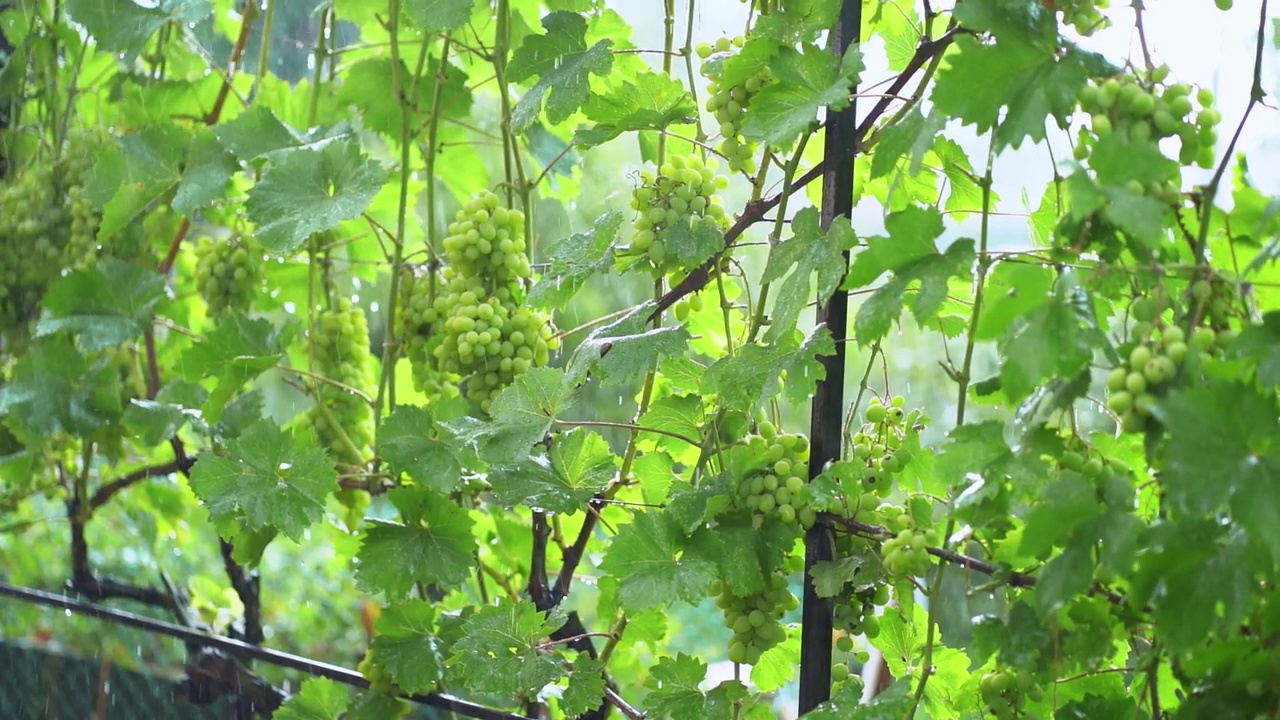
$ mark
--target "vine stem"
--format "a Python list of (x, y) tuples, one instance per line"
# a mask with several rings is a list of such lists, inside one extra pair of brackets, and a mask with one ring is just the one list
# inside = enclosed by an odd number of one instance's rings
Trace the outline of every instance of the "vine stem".
[[(786, 213), (796, 173), (809, 139), (813, 132), (801, 133), (795, 152), (785, 166), (783, 184), (781, 189), (777, 215), (773, 230), (769, 237), (770, 249), (780, 242), (782, 233), (786, 223)], [(766, 317), (765, 309), (771, 283), (762, 283), (758, 291), (755, 312), (752, 317), (745, 345), (754, 343)]]
[[(695, 108), (700, 107), (698, 96), (696, 79), (693, 60), (694, 53), (693, 44), (693, 35), (696, 16), (697, 0), (688, 0), (687, 24), (685, 42), (681, 52), (685, 60), (689, 89)], [(700, 111), (694, 113), (695, 121), (696, 137), (700, 142), (707, 138), (703, 125)]]
[(1209, 183), (1205, 187), (1200, 200), (1203, 206), (1194, 253), (1197, 265), (1202, 265), (1205, 261), (1209, 226), (1214, 207), (1214, 201), (1222, 179), (1231, 160), (1236, 146), (1253, 109), (1266, 98), (1261, 77), (1268, 17), (1268, 0), (1262, 0), (1256, 44), (1254, 69), (1249, 101), (1226, 149)]
[[(993, 261), (988, 253), (989, 239), (989, 227), (996, 135), (993, 128), (985, 173), (981, 179), (982, 193), (982, 214), (977, 265), (974, 283), (974, 300), (962, 368), (959, 372), (956, 426), (960, 428), (965, 422), (967, 393), (971, 379), (972, 361), (976, 345), (976, 333), (984, 298), (985, 277)], [(913, 720), (920, 705), (929, 680), (933, 672), (932, 658), (937, 626), (937, 597), (948, 563), (938, 563), (928, 588), (929, 603), (926, 622), (927, 626), (924, 653), (921, 665), (921, 675), (907, 720)], [(955, 522), (953, 518), (948, 520), (943, 538), (944, 545), (954, 532)]]
[(416, 105), (411, 106), (411, 98), (416, 98), (416, 90), (424, 65), (432, 34), (424, 35), (416, 68), (406, 88), (402, 62), (399, 51), (399, 32), (400, 0), (389, 0), (387, 28), (391, 40), (392, 90), (400, 109), (400, 151), (399, 170), (400, 176), (396, 232), (392, 238), (393, 252), (384, 327), (383, 349), (381, 361), (381, 374), (374, 406), (375, 427), (380, 424), (385, 400), (389, 407), (394, 408), (396, 399), (395, 366), (399, 349), (396, 339), (396, 310), (400, 290), (401, 268), (403, 264), (412, 148), (412, 111), (416, 110)]
[(699, 441), (676, 432), (653, 427), (643, 426), (633, 423), (627, 423), (600, 421), (570, 421), (557, 419), (552, 422), (556, 425), (563, 427), (594, 427), (627, 429), (637, 433), (646, 432), (662, 435), (683, 441), (695, 447), (699, 445)]

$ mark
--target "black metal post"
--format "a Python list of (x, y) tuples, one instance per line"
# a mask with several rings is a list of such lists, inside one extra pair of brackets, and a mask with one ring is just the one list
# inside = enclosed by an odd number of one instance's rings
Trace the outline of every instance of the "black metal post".
[[(800, 683), (798, 709), (802, 715), (830, 698), (833, 618), (832, 600), (817, 597), (809, 574), (815, 564), (833, 558), (832, 535), (822, 523), (816, 523), (807, 533), (802, 618)], [(827, 377), (818, 383), (812, 404), (810, 476), (816, 476), (827, 463), (838, 460), (841, 454), (841, 432), (844, 402), (848, 300), (846, 291), (838, 289), (829, 300), (820, 299), (816, 322), (826, 324), (835, 340), (835, 354), (821, 359)], [(851, 215), (854, 186), (853, 163), (857, 151), (856, 99), (845, 110), (827, 113), (824, 153), (823, 196), (821, 219), (825, 231), (836, 217)], [(831, 41), (832, 51), (842, 58), (851, 45), (859, 43), (862, 14), (862, 0), (845, 0)], [(847, 270), (850, 255), (846, 251), (843, 261)]]

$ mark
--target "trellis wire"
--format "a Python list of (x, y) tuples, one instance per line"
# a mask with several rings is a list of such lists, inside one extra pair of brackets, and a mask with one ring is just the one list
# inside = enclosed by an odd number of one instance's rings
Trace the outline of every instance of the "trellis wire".
[[(257, 646), (228, 637), (208, 634), (175, 624), (31, 588), (16, 586), (0, 581), (0, 595), (32, 603), (58, 608), (79, 614), (168, 636), (196, 645), (220, 649), (237, 656), (252, 658), (315, 676), (329, 679), (362, 689), (369, 687), (369, 683), (360, 673), (341, 667), (291, 654)], [(534, 720), (526, 716), (498, 710), (474, 703), (443, 693), (432, 693), (424, 695), (405, 695), (405, 699), (478, 720)]]

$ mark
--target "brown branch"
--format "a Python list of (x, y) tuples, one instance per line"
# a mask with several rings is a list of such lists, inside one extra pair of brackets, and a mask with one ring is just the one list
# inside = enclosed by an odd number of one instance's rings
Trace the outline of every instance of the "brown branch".
[[(737, 220), (724, 235), (725, 249), (691, 272), (678, 284), (660, 298), (648, 319), (651, 322), (685, 296), (703, 289), (708, 283), (724, 252), (731, 248), (748, 227), (764, 220), (765, 214), (780, 203), (784, 194), (795, 193), (823, 175), (825, 161), (819, 161), (786, 189), (770, 197), (749, 202)], [(860, 145), (900, 92), (917, 72), (932, 58), (945, 50), (962, 30), (956, 27), (935, 40), (922, 42), (907, 65), (886, 91), (857, 129), (856, 144)]]
[[(1034, 587), (1037, 583), (1037, 579), (1031, 575), (1014, 571), (1008, 571), (994, 564), (944, 548), (934, 547), (926, 547), (926, 553), (964, 568), (1005, 580), (1011, 587)], [(893, 532), (883, 527), (868, 524), (830, 513), (820, 513), (819, 518), (829, 524), (843, 527), (851, 533), (865, 539), (883, 540), (897, 535)], [(1090, 594), (1102, 595), (1114, 604), (1121, 606), (1129, 606), (1122, 596), (1096, 584), (1090, 590)]]
[(254, 0), (244, 3), (240, 32), (231, 53), (227, 72), (213, 107), (203, 120), (208, 125), (215, 125), (219, 121), (223, 108), (232, 88), (235, 76), (239, 70), (240, 62), (248, 42), (257, 10), (257, 4)]
[(600, 507), (604, 504), (605, 499), (601, 496), (591, 498), (588, 509), (579, 533), (574, 543), (563, 555), (562, 566), (554, 590), (554, 596), (556, 604), (568, 594), (573, 575), (576, 569), (585, 553), (585, 549), (594, 529)]
[(621, 713), (631, 720), (642, 720), (645, 715), (626, 702), (616, 690), (606, 685), (605, 694), (611, 704), (618, 708)]
[(72, 572), (68, 587), (74, 592), (90, 600), (124, 599), (132, 600), (149, 606), (163, 608), (178, 617), (179, 613), (170, 594), (160, 589), (123, 583), (107, 578), (99, 578), (93, 574), (88, 557), (88, 547), (84, 530), (89, 515), (81, 512), (79, 500), (73, 496), (67, 502), (67, 513), (71, 527), (71, 541), (70, 545)]
[(187, 472), (193, 462), (184, 457), (165, 463), (141, 468), (103, 485), (94, 493), (89, 502), (90, 509), (95, 510), (108, 502), (118, 493), (137, 483), (150, 478), (167, 476), (179, 472)]
[(264, 638), (263, 628), (261, 620), (260, 577), (259, 572), (247, 570), (233, 559), (234, 547), (229, 541), (220, 538), (220, 547), (225, 569), (231, 585), (241, 600), (244, 609), (242, 634), (245, 641), (255, 645), (260, 645)]
[[(556, 592), (551, 592), (546, 564), (546, 556), (551, 530), (544, 513), (534, 511), (533, 516), (533, 538), (528, 591), (536, 607), (540, 612), (549, 612), (559, 605), (567, 592), (567, 583), (564, 593), (559, 592), (559, 581)], [(600, 634), (587, 631), (577, 611), (570, 611), (564, 624), (549, 636), (551, 640), (577, 651), (587, 653), (592, 660), (599, 659), (599, 654), (591, 638)], [(584, 720), (603, 720), (608, 717), (610, 705), (618, 706), (606, 693), (601, 706), (580, 716)], [(607, 673), (603, 673), (607, 690), (616, 688)], [(584, 521), (584, 528), (592, 516), (588, 514)], [(568, 552), (564, 560), (568, 564)], [(585, 547), (585, 540), (580, 543)]]

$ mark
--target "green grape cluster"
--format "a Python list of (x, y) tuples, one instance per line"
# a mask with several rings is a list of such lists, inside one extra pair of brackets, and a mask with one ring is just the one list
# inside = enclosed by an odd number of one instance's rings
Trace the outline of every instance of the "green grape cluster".
[(744, 475), (739, 481), (738, 494), (742, 504), (753, 512), (753, 524), (759, 528), (768, 516), (776, 516), (786, 524), (806, 529), (812, 526), (816, 518), (815, 510), (805, 502), (805, 487), (809, 479), (809, 444), (805, 435), (780, 433), (771, 422), (759, 422), (759, 434), (749, 436), (746, 441), (749, 448), (764, 458), (764, 462)]
[(1009, 668), (1001, 668), (984, 674), (980, 681), (980, 692), (984, 703), (992, 715), (1000, 720), (1012, 719), (1019, 716), (1027, 699), (1037, 702), (1043, 699), (1043, 689), (1037, 685), (1031, 671), (1025, 668), (1016, 670)]
[(400, 287), (400, 304), (397, 319), (401, 327), (400, 338), (405, 348), (405, 354), (409, 361), (415, 388), (429, 397), (457, 397), (459, 393), (456, 383), (457, 377), (437, 367), (434, 360), (433, 349), (440, 339), (432, 328), (439, 316), (434, 309), (434, 299), (445, 284), (440, 273), (418, 274), (413, 267), (406, 265), (402, 270)]
[(682, 270), (679, 260), (667, 250), (671, 234), (682, 221), (690, 223), (686, 232), (696, 232), (699, 224), (704, 223), (724, 230), (727, 224), (725, 211), (717, 191), (727, 187), (727, 178), (717, 175), (714, 161), (703, 162), (697, 155), (673, 155), (655, 171), (647, 168), (641, 171), (642, 184), (633, 191), (631, 206), (637, 213), (634, 222), (635, 232), (629, 245), (618, 250), (618, 260), (626, 265), (637, 263), (650, 269), (655, 277)]
[(781, 621), (785, 614), (799, 607), (799, 600), (789, 591), (786, 574), (775, 573), (770, 576), (767, 590), (741, 597), (735, 594), (731, 583), (718, 579), (713, 582), (711, 593), (716, 599), (717, 606), (722, 609), (726, 625), (733, 633), (728, 652), (728, 659), (735, 663), (756, 664), (764, 652), (786, 640), (787, 632)]
[[(1154, 70), (1149, 80), (1142, 80), (1132, 74), (1124, 74), (1088, 84), (1080, 91), (1078, 98), (1082, 109), (1091, 115), (1090, 127), (1093, 136), (1102, 139), (1114, 133), (1123, 133), (1131, 143), (1153, 143), (1166, 138), (1177, 137), (1181, 143), (1178, 161), (1183, 165), (1197, 165), (1203, 168), (1212, 168), (1215, 160), (1216, 127), (1222, 118), (1220, 112), (1213, 107), (1214, 95), (1209, 89), (1202, 88), (1194, 93), (1191, 85), (1183, 83), (1162, 85), (1169, 72), (1166, 65)], [(1134, 191), (1164, 194), (1177, 191), (1171, 180), (1146, 187), (1137, 182)], [(1091, 142), (1083, 130), (1075, 149), (1076, 158), (1084, 161), (1090, 154)]]
[(1237, 315), (1236, 299), (1232, 285), (1220, 277), (1196, 280), (1188, 288), (1188, 306), (1193, 318), (1204, 325), (1222, 330), (1215, 337), (1215, 343), (1221, 347), (1227, 346), (1234, 337), (1234, 333), (1229, 333), (1230, 323)]
[[(713, 62), (703, 63), (702, 74), (709, 78), (708, 91), (710, 96), (705, 105), (707, 111), (713, 113), (719, 125), (719, 133), (723, 139), (716, 148), (727, 160), (730, 171), (754, 174), (757, 169), (755, 156), (756, 144), (743, 138), (741, 130), (752, 99), (773, 78), (767, 66), (763, 67), (750, 77), (730, 86), (724, 84), (723, 58)], [(733, 39), (721, 38), (713, 45), (709, 43), (701, 43), (694, 49), (704, 62), (714, 53), (727, 53), (744, 45), (742, 36)]]
[[(918, 424), (922, 416), (917, 410), (909, 418), (905, 406), (905, 397), (893, 396), (887, 406), (880, 397), (873, 396), (864, 414), (864, 423), (859, 432), (854, 435), (852, 451), (854, 458), (860, 462), (854, 466), (859, 470), (863, 493), (881, 498), (886, 497), (893, 491), (895, 475), (901, 470), (908, 459), (908, 452), (904, 445), (909, 433), (919, 432)], [(861, 510), (875, 508), (877, 503), (871, 496), (858, 503)]]
[(455, 214), (455, 221), (448, 226), (449, 235), (443, 241), (444, 254), (453, 269), (460, 277), (482, 277), (499, 286), (517, 283), (530, 278), (531, 270), (524, 235), (525, 216), (521, 211), (504, 207), (495, 193), (484, 192), (471, 199)]
[(1064, 23), (1071, 25), (1080, 36), (1089, 36), (1106, 25), (1106, 20), (1101, 11), (1109, 8), (1109, 0), (1047, 0), (1045, 4), (1052, 9), (1062, 13)]
[(485, 191), (467, 202), (458, 213), (443, 246), (451, 264), (436, 274), (405, 275), (401, 314), (402, 332), (418, 389), (438, 393), (458, 384), (465, 385), (467, 396), (487, 412), (494, 396), (530, 368), (545, 366), (560, 343), (546, 314), (524, 305), (524, 282), (531, 278), (531, 268), (526, 251), (523, 213), (500, 206), (498, 195)]
[(678, 301), (673, 307), (673, 313), (677, 322), (682, 322), (686, 321), (692, 312), (700, 312), (704, 306), (703, 300), (700, 293), (694, 293)]
[[(842, 691), (845, 684), (854, 683), (857, 688), (862, 688), (862, 678), (856, 675), (852, 675), (849, 660), (854, 654), (854, 641), (849, 635), (840, 635), (835, 642), (834, 650), (837, 656), (843, 656), (843, 661), (834, 662), (831, 669), (832, 690), (831, 695), (836, 696)], [(856, 654), (858, 662), (866, 662), (868, 655), (864, 650)]]
[(265, 271), (262, 252), (253, 239), (237, 235), (228, 240), (217, 240), (207, 236), (199, 238), (196, 248), (196, 283), (198, 291), (207, 304), (209, 314), (214, 317), (231, 312), (249, 312), (265, 278)]
[(1126, 362), (1114, 368), (1108, 376), (1107, 387), (1109, 392), (1108, 407), (1119, 416), (1122, 429), (1127, 432), (1138, 432), (1145, 428), (1158, 397), (1163, 395), (1176, 379), (1191, 347), (1182, 329), (1177, 326), (1166, 326), (1154, 337), (1145, 338), (1129, 352)]
[(18, 331), (37, 316), (39, 302), (49, 285), (68, 268), (78, 267), (91, 260), (96, 252), (97, 215), (91, 203), (84, 195), (84, 185), (100, 144), (93, 136), (76, 134), (69, 140), (56, 162), (41, 158), (13, 171), (0, 185), (0, 332)]
[(919, 576), (925, 574), (932, 564), (927, 548), (938, 545), (941, 539), (936, 530), (919, 528), (908, 514), (902, 513), (896, 517), (894, 523), (897, 529), (897, 534), (885, 540), (881, 546), (882, 558), (882, 565), (891, 577), (904, 578)]
[[(371, 395), (376, 386), (367, 323), (363, 309), (353, 306), (348, 298), (339, 298), (330, 309), (319, 313), (309, 338), (314, 373), (337, 383), (319, 382), (316, 386), (315, 406), (308, 410), (307, 418), (322, 443), (337, 460), (357, 466), (364, 461), (364, 454), (374, 441), (374, 415), (372, 406), (349, 388)], [(354, 449), (341, 441), (338, 428), (344, 431)], [(327, 409), (337, 427), (332, 424), (323, 409)]]
[(862, 635), (870, 639), (876, 638), (880, 631), (880, 623), (875, 611), (876, 606), (884, 606), (889, 600), (889, 588), (887, 584), (878, 583), (874, 587), (840, 596), (836, 601), (834, 607), (834, 627), (851, 635)]
[(374, 650), (369, 648), (357, 666), (357, 671), (361, 673), (368, 682), (371, 691), (381, 694), (396, 694), (396, 687), (391, 677), (374, 657)]

